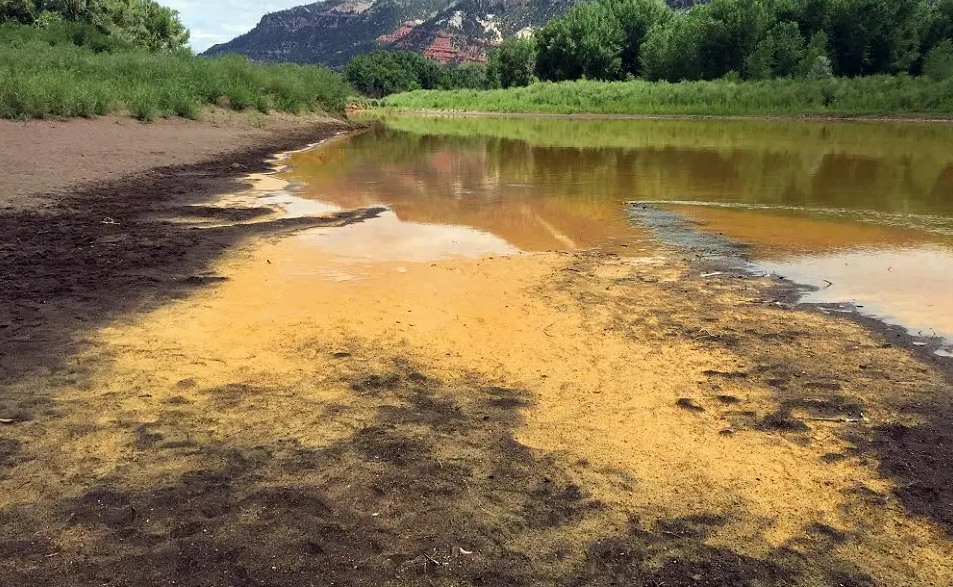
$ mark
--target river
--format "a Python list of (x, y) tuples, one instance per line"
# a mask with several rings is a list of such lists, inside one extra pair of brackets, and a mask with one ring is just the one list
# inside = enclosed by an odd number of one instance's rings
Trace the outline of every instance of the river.
[[(779, 275), (811, 287), (804, 301), (828, 304), (829, 311), (860, 311), (907, 328), (912, 334), (953, 344), (953, 134), (953, 125), (914, 122), (674, 119), (636, 120), (390, 116), (379, 118), (370, 130), (320, 149), (295, 154), (285, 177), (299, 184), (298, 196), (342, 209), (381, 204), (390, 210), (378, 220), (336, 231), (318, 231), (313, 244), (345, 259), (425, 261), (444, 257), (595, 248), (642, 256), (686, 247), (703, 254), (723, 254), (717, 240), (752, 271)], [(641, 210), (664, 211), (690, 233), (650, 221)]]

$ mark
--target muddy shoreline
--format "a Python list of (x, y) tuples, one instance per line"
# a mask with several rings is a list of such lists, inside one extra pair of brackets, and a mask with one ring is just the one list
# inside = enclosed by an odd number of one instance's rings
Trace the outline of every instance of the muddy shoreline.
[(374, 278), (336, 283), (317, 271), (330, 261), (290, 232), (302, 228), (341, 227), (376, 217), (379, 208), (199, 229), (168, 220), (184, 216), (231, 221), (258, 218), (258, 210), (192, 206), (237, 188), (236, 179), (269, 169), (268, 157), (348, 130), (335, 124), (284, 135), (216, 161), (170, 167), (64, 194), (43, 210), (6, 210), (0, 219), (0, 320), (0, 583), (72, 587), (79, 585), (218, 585), (302, 587), (322, 583), (365, 585), (607, 586), (635, 585), (923, 587), (950, 584), (953, 525), (953, 402), (949, 375), (900, 346), (912, 341), (795, 304), (796, 284), (746, 274), (727, 262), (698, 255), (640, 259), (600, 249), (382, 265)]
[(333, 225), (366, 218), (374, 213), (358, 209), (326, 219), (294, 219), (201, 230), (173, 223), (169, 219), (177, 215), (227, 220), (227, 210), (194, 206), (216, 195), (244, 189), (241, 179), (250, 174), (270, 171), (273, 154), (296, 149), (361, 127), (355, 123), (327, 120), (260, 136), (251, 147), (239, 140), (238, 147), (215, 157), (198, 155), (199, 162), (157, 167), (116, 180), (85, 183), (78, 188), (55, 191), (38, 205), (0, 210), (0, 326), (0, 384), (7, 385), (30, 371), (55, 368), (82, 343), (84, 332), (91, 331), (124, 312), (141, 310), (187, 294), (192, 290), (215, 279), (204, 272), (215, 258), (246, 237), (308, 226)]
[[(949, 385), (953, 386), (953, 360), (937, 355), (935, 351), (944, 346), (942, 339), (913, 335), (901, 325), (893, 324), (876, 317), (865, 314), (849, 304), (825, 303), (814, 303), (802, 301), (803, 296), (814, 289), (812, 286), (801, 284), (781, 276), (770, 277), (770, 283), (763, 287), (763, 296), (767, 303), (776, 303), (801, 311), (823, 316), (848, 319), (884, 340), (884, 344), (902, 349), (916, 357), (920, 361), (943, 374)], [(713, 272), (722, 272), (725, 278), (757, 279), (766, 277), (752, 269), (741, 265), (748, 262), (741, 257), (709, 257), (699, 255), (692, 259), (691, 273), (705, 274)]]
[[(902, 403), (893, 407), (897, 415), (919, 420), (920, 424), (915, 426), (889, 421), (846, 435), (857, 450), (875, 457), (883, 476), (897, 480), (895, 494), (912, 511), (930, 516), (940, 523), (953, 535), (953, 478), (948, 473), (953, 457), (949, 424), (953, 419), (953, 400), (947, 391), (936, 394), (913, 395)], [(783, 310), (815, 316), (824, 321), (848, 321), (858, 325), (873, 338), (882, 349), (901, 349), (943, 379), (941, 389), (953, 390), (953, 360), (934, 353), (943, 343), (934, 338), (911, 335), (905, 328), (865, 314), (847, 304), (809, 303), (800, 300), (812, 287), (794, 282), (782, 276), (764, 276), (744, 266), (747, 262), (742, 256), (722, 255), (706, 256), (705, 251), (687, 251), (690, 255), (683, 260), (689, 263), (687, 273), (700, 280), (752, 281), (759, 292), (755, 303), (776, 306)], [(817, 403), (817, 407), (838, 405), (842, 400), (839, 384), (828, 391), (831, 398), (820, 400), (815, 397), (806, 401)], [(856, 405), (857, 412), (833, 410), (846, 422), (867, 422), (863, 407)], [(804, 402), (804, 396), (793, 398), (782, 392), (778, 394), (779, 404)], [(859, 364), (861, 371), (878, 367), (870, 364)], [(781, 392), (774, 384), (769, 387)]]

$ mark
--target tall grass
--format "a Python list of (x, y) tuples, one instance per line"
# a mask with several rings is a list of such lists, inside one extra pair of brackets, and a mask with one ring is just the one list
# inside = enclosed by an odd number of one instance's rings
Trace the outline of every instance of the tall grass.
[(0, 118), (35, 118), (103, 115), (125, 108), (142, 120), (174, 115), (196, 118), (204, 105), (217, 104), (236, 109), (256, 109), (266, 113), (273, 110), (297, 113), (304, 111), (343, 112), (347, 97), (354, 92), (340, 75), (324, 67), (285, 64), (261, 66), (237, 55), (213, 59), (197, 57), (189, 53), (161, 54), (136, 51), (97, 52), (89, 48), (60, 43), (52, 44), (35, 35), (22, 35), (22, 27), (0, 26)]
[(753, 82), (737, 82), (724, 80), (671, 83), (639, 81), (619, 82), (577, 81), (555, 83), (543, 82), (524, 87), (485, 91), (467, 90), (438, 91), (422, 90), (388, 96), (378, 102), (382, 107), (404, 110), (428, 110), (571, 114), (578, 113), (649, 115), (911, 115), (953, 115), (953, 78), (942, 81), (902, 76), (872, 76), (856, 78), (837, 78), (811, 81), (807, 80), (777, 79)]

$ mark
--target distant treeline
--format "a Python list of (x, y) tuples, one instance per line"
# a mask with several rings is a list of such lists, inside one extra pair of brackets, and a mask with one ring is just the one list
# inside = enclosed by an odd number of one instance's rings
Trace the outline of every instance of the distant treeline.
[(668, 81), (716, 79), (734, 73), (744, 78), (853, 76), (884, 74), (919, 73), (925, 54), (953, 36), (953, 0), (722, 0), (696, 5), (687, 11), (674, 11), (660, 0), (599, 0), (579, 5), (536, 32), (537, 54), (534, 71), (539, 78), (554, 81), (581, 79), (621, 80), (631, 76)]
[[(347, 65), (344, 72), (347, 79), (358, 91), (367, 96), (377, 98), (396, 93), (420, 89), (488, 89), (518, 85), (524, 85), (530, 81), (531, 77), (526, 65), (535, 56), (530, 48), (518, 63), (507, 63), (507, 67), (501, 67), (501, 56), (506, 59), (508, 54), (504, 48), (517, 45), (508, 41), (499, 48), (492, 51), (488, 64), (463, 64), (447, 66), (410, 51), (377, 50), (367, 54), (354, 57)], [(514, 71), (523, 76), (516, 84), (509, 77)]]
[(597, 0), (577, 5), (527, 38), (509, 39), (490, 52), (487, 65), (444, 66), (411, 53), (379, 51), (355, 58), (346, 68), (346, 77), (360, 91), (373, 98), (414, 89), (493, 89), (527, 85), (533, 81), (598, 80), (614, 81), (640, 79), (653, 81), (738, 80), (762, 80), (778, 78), (816, 79), (878, 75), (925, 74), (937, 80), (953, 75), (953, 0), (716, 0), (684, 10), (673, 9), (661, 0)]

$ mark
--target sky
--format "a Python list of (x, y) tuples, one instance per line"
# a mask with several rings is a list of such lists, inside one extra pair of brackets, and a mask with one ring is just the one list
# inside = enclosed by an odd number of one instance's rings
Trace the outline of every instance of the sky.
[(161, 3), (179, 11), (181, 19), (191, 32), (191, 45), (197, 54), (215, 44), (227, 41), (254, 28), (264, 14), (291, 7), (313, 3), (316, 0), (160, 0)]

